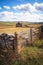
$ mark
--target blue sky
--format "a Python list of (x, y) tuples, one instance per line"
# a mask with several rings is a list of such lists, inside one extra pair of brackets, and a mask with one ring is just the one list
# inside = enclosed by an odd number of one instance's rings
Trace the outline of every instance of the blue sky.
[(0, 0), (0, 21), (23, 21), (36, 22), (43, 22), (43, 0)]

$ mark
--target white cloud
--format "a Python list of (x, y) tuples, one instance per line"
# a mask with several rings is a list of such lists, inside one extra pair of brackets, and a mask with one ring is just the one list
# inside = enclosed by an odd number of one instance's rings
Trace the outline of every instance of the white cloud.
[(20, 10), (25, 11), (36, 12), (40, 10), (41, 11), (43, 11), (43, 3), (39, 3), (35, 2), (33, 5), (29, 3), (25, 4), (17, 5), (18, 6), (13, 6), (14, 10)]
[(0, 11), (2, 8), (3, 7), (0, 7)]
[(43, 11), (43, 3), (37, 3), (37, 1), (34, 5), (37, 10), (39, 10)]
[[(35, 13), (32, 14), (27, 11), (25, 12), (16, 13), (12, 12), (4, 11), (5, 12), (1, 12), (0, 15), (0, 20), (7, 21), (23, 21), (36, 22), (43, 22), (43, 14), (33, 14)], [(2, 18), (1, 19), (1, 17), (2, 17)]]
[[(3, 21), (1, 20), (6, 21), (23, 21), (36, 22), (43, 22), (43, 3), (34, 3), (33, 5), (29, 3), (25, 4), (23, 4), (15, 6), (13, 6), (13, 7), (16, 12), (13, 12), (4, 11), (0, 13), (0, 21)], [(8, 9), (10, 9), (9, 6)], [(17, 10), (18, 11), (16, 11), (16, 10)]]
[(2, 6), (6, 9), (10, 9), (10, 6)]
[(17, 10), (29, 11), (35, 11), (35, 7), (29, 3), (25, 4), (19, 5), (16, 6), (13, 6), (14, 9)]

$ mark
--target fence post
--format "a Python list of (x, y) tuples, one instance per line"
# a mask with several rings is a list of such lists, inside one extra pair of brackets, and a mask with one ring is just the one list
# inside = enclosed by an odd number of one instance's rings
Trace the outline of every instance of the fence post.
[(32, 44), (32, 28), (30, 28), (30, 41)]
[(15, 31), (15, 42), (17, 45), (17, 33)]
[(15, 51), (17, 54), (18, 50), (18, 44), (17, 37), (17, 33), (15, 31), (15, 35), (14, 33), (15, 37), (14, 42)]

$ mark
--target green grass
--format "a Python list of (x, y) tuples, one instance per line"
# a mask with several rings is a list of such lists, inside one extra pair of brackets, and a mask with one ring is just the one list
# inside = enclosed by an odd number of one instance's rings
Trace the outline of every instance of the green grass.
[(43, 65), (43, 49), (39, 49), (35, 47), (26, 47), (26, 49), (25, 47), (21, 53), (20, 54), (20, 58), (19, 56), (18, 60), (15, 61), (11, 64), (14, 65)]
[(15, 22), (0, 22), (0, 25), (15, 25), (17, 23)]
[(34, 41), (32, 45), (36, 47), (39, 47), (43, 46), (43, 38), (42, 40), (38, 40)]
[[(18, 21), (6, 22), (8, 21), (2, 22), (0, 20), (0, 25), (16, 25), (17, 22), (20, 22)], [(23, 27), (25, 26), (23, 25), (31, 24), (33, 23), (25, 22), (21, 22)]]

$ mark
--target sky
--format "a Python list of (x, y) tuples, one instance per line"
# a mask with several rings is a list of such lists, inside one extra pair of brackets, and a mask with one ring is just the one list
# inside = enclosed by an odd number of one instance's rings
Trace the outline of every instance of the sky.
[(22, 21), (35, 22), (43, 22), (43, 0), (0, 0), (0, 21)]

